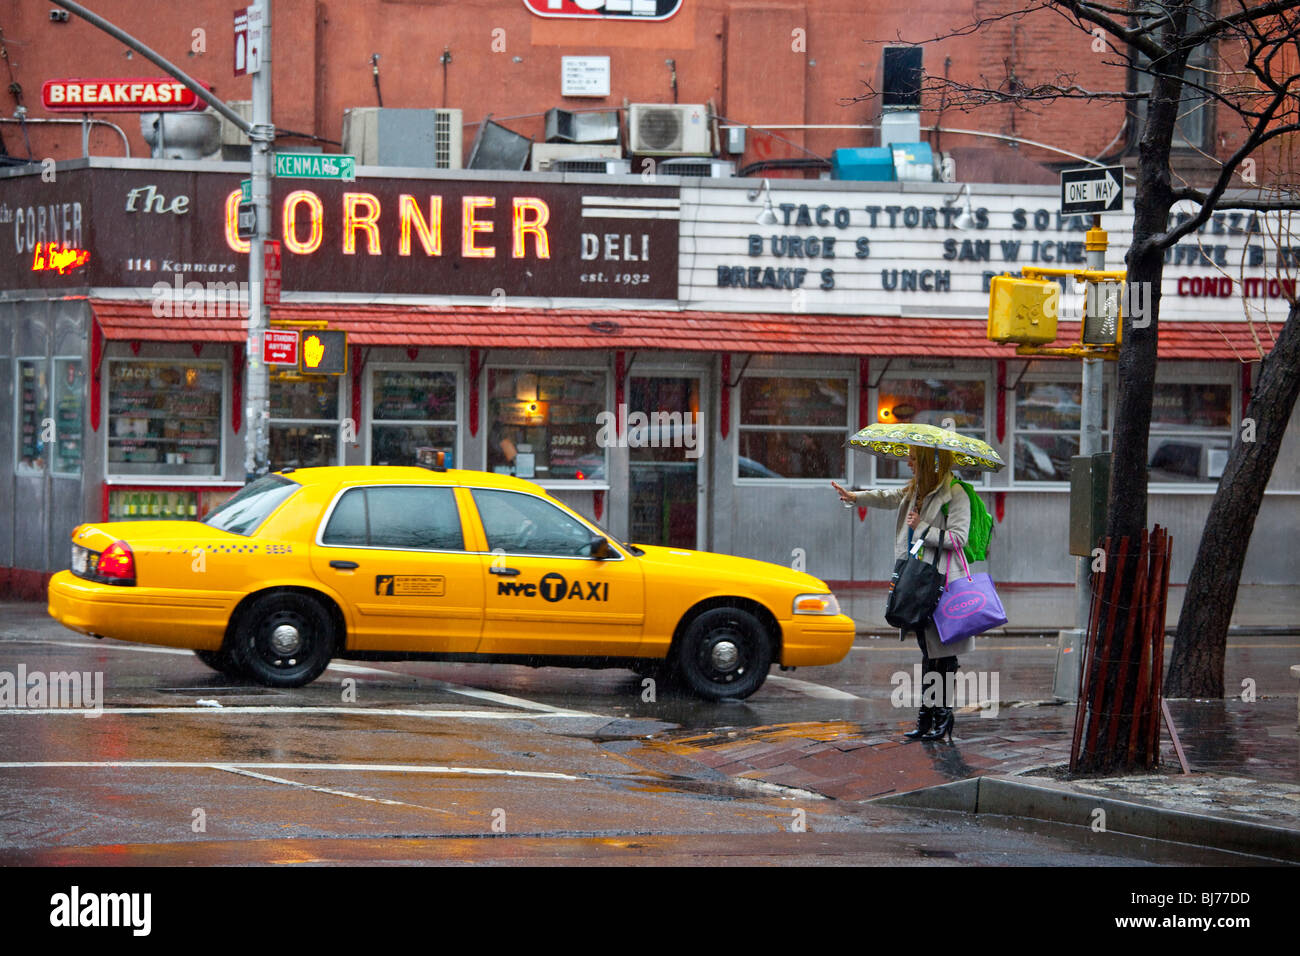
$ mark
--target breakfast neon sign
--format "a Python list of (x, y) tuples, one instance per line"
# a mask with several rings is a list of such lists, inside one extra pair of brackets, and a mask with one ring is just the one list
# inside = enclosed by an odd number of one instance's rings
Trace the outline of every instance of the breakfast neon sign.
[[(417, 242), (426, 257), (441, 257), (444, 252), (444, 197), (430, 194), (424, 207), (413, 194), (401, 193), (396, 200), (396, 251), (399, 256), (412, 257)], [(370, 192), (343, 192), (340, 213), (340, 245), (343, 255), (384, 256), (384, 243), (381, 227), (385, 210), (380, 197)], [(288, 193), (281, 206), (280, 223), (284, 248), (295, 255), (310, 255), (320, 249), (325, 236), (326, 208), (320, 197), (312, 190), (302, 189)], [(549, 228), (551, 213), (548, 203), (538, 197), (518, 196), (510, 198), (509, 243), (511, 259), (535, 258), (542, 260), (551, 258)], [(459, 252), (463, 258), (495, 258), (499, 249), (491, 242), (497, 233), (496, 196), (464, 195), (460, 203)], [(224, 230), (227, 246), (236, 253), (247, 254), (251, 244), (238, 236), (238, 211), (242, 192), (234, 189), (225, 200)]]
[(146, 112), (203, 110), (207, 104), (183, 84), (170, 78), (159, 78), (103, 78), (47, 80), (42, 87), (42, 105), (46, 110), (56, 112)]

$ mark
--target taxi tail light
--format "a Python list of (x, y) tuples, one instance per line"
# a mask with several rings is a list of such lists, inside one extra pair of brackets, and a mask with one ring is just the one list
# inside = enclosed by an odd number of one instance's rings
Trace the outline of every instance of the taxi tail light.
[(117, 540), (106, 548), (100, 555), (96, 567), (96, 574), (110, 584), (135, 585), (135, 569), (133, 552), (124, 540)]

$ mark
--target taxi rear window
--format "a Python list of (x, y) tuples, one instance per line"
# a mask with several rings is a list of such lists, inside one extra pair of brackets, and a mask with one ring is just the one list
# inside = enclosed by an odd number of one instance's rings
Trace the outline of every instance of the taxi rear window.
[(277, 474), (272, 474), (261, 477), (244, 487), (234, 496), (205, 516), (202, 523), (214, 528), (245, 536), (251, 535), (279, 505), (299, 489), (301, 485)]
[(347, 490), (338, 502), (321, 537), (321, 543), (328, 546), (347, 546), (417, 550), (464, 551), (464, 539), (457, 507), (452, 489), (415, 486), (377, 486)]

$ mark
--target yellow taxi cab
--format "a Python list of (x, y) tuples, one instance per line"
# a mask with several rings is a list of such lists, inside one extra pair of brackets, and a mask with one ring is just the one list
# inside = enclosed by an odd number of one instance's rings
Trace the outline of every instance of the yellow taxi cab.
[(354, 466), (287, 469), (259, 478), (200, 521), (146, 521), (84, 524), (73, 531), (71, 569), (54, 574), (49, 587), (48, 613), (72, 630), (101, 637), (193, 649), (208, 666), (271, 686), (296, 688), (315, 679), (332, 659), (481, 661), (591, 667), (620, 667), (677, 678), (692, 692), (708, 699), (745, 698), (761, 686), (773, 661), (789, 667), (838, 663), (852, 645), (855, 628), (823, 581), (804, 573), (747, 558), (619, 542), (530, 482), (498, 474), (417, 467)]

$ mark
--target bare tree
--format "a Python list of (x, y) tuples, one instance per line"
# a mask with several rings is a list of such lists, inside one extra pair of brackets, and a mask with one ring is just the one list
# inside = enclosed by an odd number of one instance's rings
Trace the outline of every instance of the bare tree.
[[(971, 80), (925, 77), (922, 100), (952, 110), (1004, 105), (1025, 109), (1062, 100), (1125, 101), (1138, 130), (1133, 240), (1126, 259), (1128, 283), (1150, 293), (1128, 301), (1150, 301), (1148, 315), (1126, 314), (1119, 360), (1108, 535), (1136, 540), (1147, 524), (1147, 468), (1165, 251), (1203, 226), (1217, 210), (1248, 210), (1261, 215), (1300, 208), (1300, 186), (1293, 180), (1274, 183), (1272, 191), (1241, 189), (1255, 183), (1263, 171), (1285, 169), (1282, 160), (1300, 127), (1300, 0), (1249, 3), (1244, 0), (1026, 0), (986, 16), (977, 15), (985, 3), (976, 0), (977, 17), (968, 25), (918, 42), (945, 41), (997, 29), (1007, 19), (1058, 16), (1105, 47), (1106, 65), (1116, 67), (1113, 89), (1089, 89), (1075, 73), (1056, 72), (1045, 77), (1021, 76), (1010, 66), (1004, 76)], [(1221, 696), (1227, 630), (1254, 521), (1300, 390), (1300, 313), (1292, 293), (1288, 316), (1270, 349), (1260, 348), (1258, 379), (1245, 415), (1256, 424), (1252, 440), (1234, 439), (1187, 588), (1166, 690), (1169, 695)], [(1199, 186), (1176, 178), (1170, 154), (1183, 108), (1196, 97), (1217, 105), (1219, 113), (1240, 119), (1240, 143)], [(1113, 623), (1101, 622), (1120, 634), (1137, 611), (1132, 600), (1133, 581), (1126, 581)], [(1193, 53), (1208, 47), (1215, 52), (1216, 65), (1188, 67)], [(1171, 209), (1182, 200), (1194, 203), (1195, 213), (1171, 219)], [(1136, 676), (1137, 659), (1118, 664)], [(1130, 73), (1145, 79), (1133, 89), (1127, 81)], [(1123, 702), (1115, 702), (1124, 727)]]

